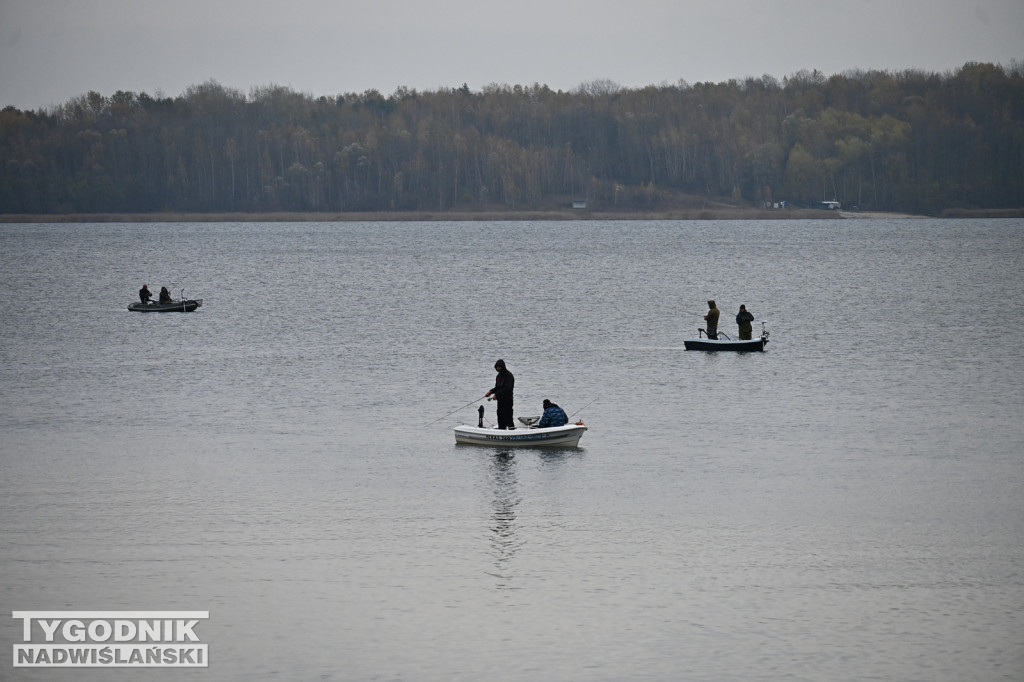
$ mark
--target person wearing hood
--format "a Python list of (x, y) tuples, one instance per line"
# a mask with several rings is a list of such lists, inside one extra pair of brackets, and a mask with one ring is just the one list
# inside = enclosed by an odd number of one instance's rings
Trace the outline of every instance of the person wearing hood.
[(706, 332), (709, 339), (717, 340), (717, 327), (720, 315), (720, 312), (714, 300), (707, 300), (709, 310), (708, 314), (704, 316), (707, 324)]
[(504, 360), (498, 359), (494, 365), (497, 375), (494, 387), (487, 392), (484, 396), (497, 401), (497, 420), (499, 429), (515, 429), (513, 422), (513, 399), (514, 377), (506, 368)]
[(754, 320), (754, 316), (746, 310), (745, 305), (740, 305), (738, 314), (736, 316), (740, 340), (752, 340), (752, 323)]
[(544, 410), (543, 414), (536, 426), (538, 428), (563, 426), (568, 423), (568, 417), (561, 407), (545, 398), (542, 403)]
[(164, 304), (171, 304), (172, 300), (169, 290), (165, 286), (161, 288), (159, 295), (159, 303)]
[(148, 305), (152, 296), (152, 295), (148, 288), (148, 284), (144, 284), (139, 291), (139, 297), (143, 305)]

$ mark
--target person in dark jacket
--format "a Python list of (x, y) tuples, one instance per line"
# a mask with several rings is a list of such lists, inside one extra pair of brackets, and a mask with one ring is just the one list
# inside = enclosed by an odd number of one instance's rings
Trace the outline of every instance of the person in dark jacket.
[(147, 284), (144, 284), (139, 291), (139, 297), (143, 305), (148, 305), (152, 296)]
[(537, 428), (552, 427), (562, 426), (568, 423), (568, 417), (561, 407), (547, 399), (544, 399), (542, 404), (544, 409), (543, 415), (537, 424)]
[(496, 361), (494, 368), (497, 372), (495, 386), (484, 395), (497, 401), (497, 417), (499, 429), (514, 429), (513, 418), (513, 399), (514, 377), (506, 368), (504, 360), (500, 359)]
[(717, 327), (720, 315), (720, 312), (714, 300), (708, 300), (709, 312), (704, 317), (707, 323), (707, 327), (706, 331), (708, 338), (717, 340)]
[(164, 304), (168, 304), (172, 302), (170, 293), (166, 287), (162, 287), (159, 294), (159, 303)]
[(754, 320), (754, 316), (746, 310), (745, 305), (740, 305), (739, 311), (736, 316), (736, 320), (739, 331), (739, 340), (752, 340), (752, 323)]

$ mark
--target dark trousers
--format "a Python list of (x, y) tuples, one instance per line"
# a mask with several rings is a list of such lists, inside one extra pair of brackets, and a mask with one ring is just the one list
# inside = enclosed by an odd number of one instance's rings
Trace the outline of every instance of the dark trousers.
[(497, 402), (497, 420), (499, 429), (514, 429), (513, 418), (513, 400), (510, 398), (506, 399), (499, 399)]

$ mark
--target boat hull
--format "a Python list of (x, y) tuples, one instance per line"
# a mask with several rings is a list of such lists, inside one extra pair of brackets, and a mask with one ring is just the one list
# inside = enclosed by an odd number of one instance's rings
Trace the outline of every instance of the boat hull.
[(502, 447), (538, 447), (543, 446), (576, 447), (587, 427), (582, 424), (569, 424), (564, 426), (543, 428), (525, 428), (509, 430), (462, 425), (454, 428), (456, 443)]
[(187, 299), (185, 300), (179, 300), (168, 303), (157, 303), (143, 304), (139, 302), (128, 304), (128, 311), (145, 312), (192, 312), (202, 305), (202, 299)]
[(690, 339), (684, 340), (684, 345), (686, 350), (722, 351), (740, 351), (744, 352), (757, 351), (764, 351), (768, 340), (762, 337), (757, 339), (749, 340), (717, 340), (704, 338)]

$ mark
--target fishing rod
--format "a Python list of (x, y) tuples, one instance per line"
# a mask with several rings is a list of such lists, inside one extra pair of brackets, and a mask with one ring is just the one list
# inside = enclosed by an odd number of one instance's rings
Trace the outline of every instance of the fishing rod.
[(570, 419), (580, 412), (596, 402), (599, 399), (595, 399), (589, 403), (575, 412), (571, 415), (569, 415), (569, 419)]
[(472, 405), (484, 399), (483, 397), (477, 399), (450, 412), (425, 425), (431, 425), (451, 415)]

